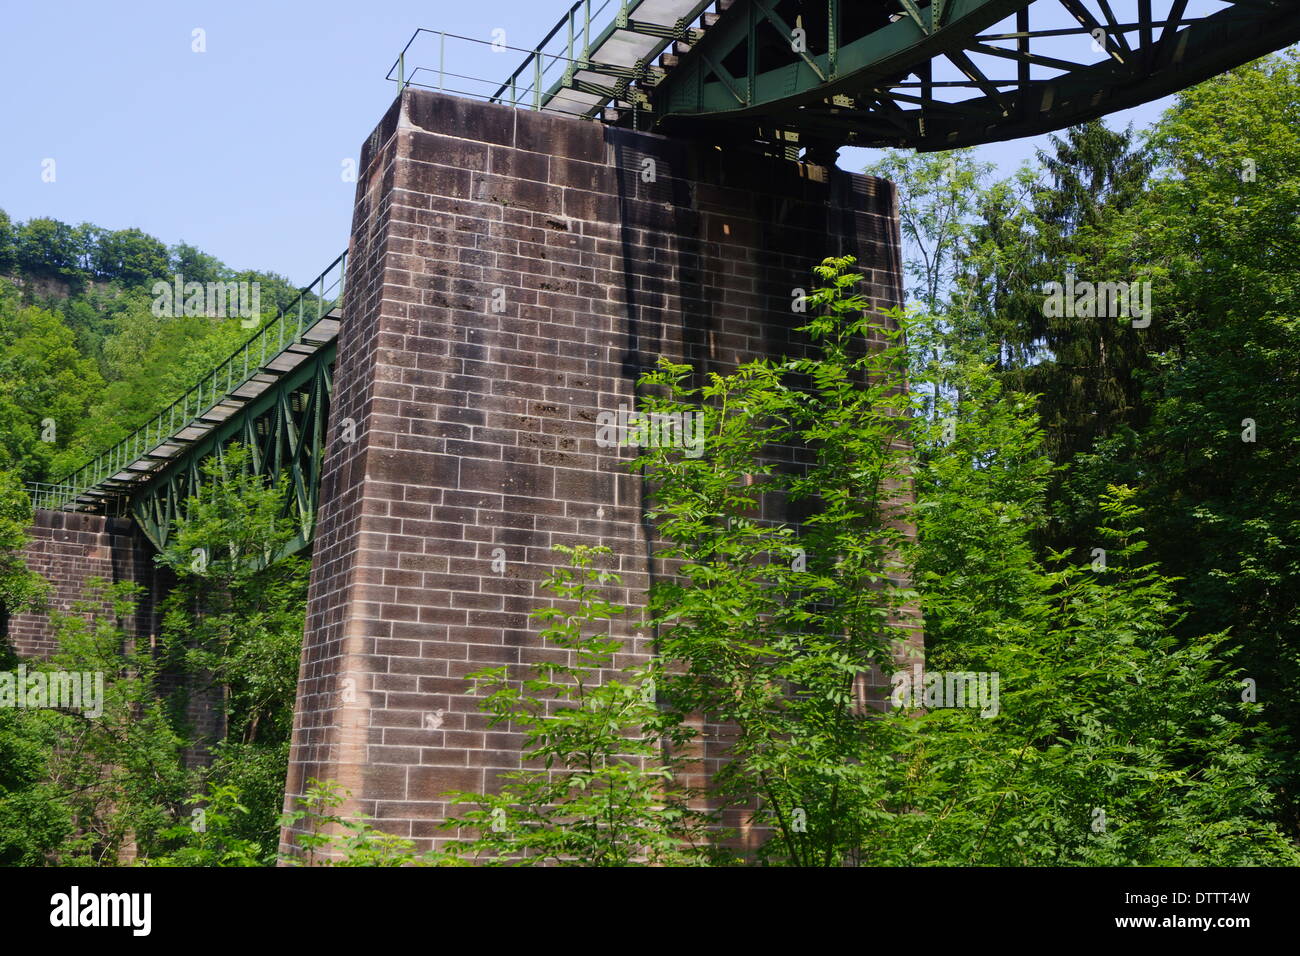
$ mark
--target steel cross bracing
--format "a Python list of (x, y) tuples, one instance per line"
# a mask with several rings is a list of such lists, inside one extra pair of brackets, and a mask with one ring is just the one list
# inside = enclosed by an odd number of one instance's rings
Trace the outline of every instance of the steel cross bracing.
[(224, 466), (226, 447), (235, 440), (250, 448), (248, 469), (273, 481), (283, 473), (289, 476), (284, 513), (292, 518), (299, 533), (291, 551), (308, 544), (313, 533), (341, 310), (347, 253), (343, 253), (286, 308), (261, 327), (223, 363), (208, 374), (179, 399), (118, 444), (59, 482), (33, 488), (34, 507), (132, 515), (148, 538), (160, 550), (166, 546), (176, 519), (185, 514), (202, 481), (202, 464), (211, 456)]
[(743, 138), (832, 149), (844, 145), (947, 149), (1043, 133), (1159, 98), (1300, 40), (1300, 0), (719, 0), (715, 4), (686, 0), (580, 0), (497, 92), (498, 100), (523, 79), (540, 90), (535, 106), (683, 136), (721, 140)]
[(129, 495), (129, 511), (143, 532), (159, 551), (166, 547), (177, 519), (187, 515), (193, 500), (207, 477), (202, 473), (205, 461), (216, 459), (223, 474), (227, 474), (225, 448), (237, 441), (251, 451), (245, 470), (273, 481), (287, 473), (288, 483), (282, 513), (293, 521), (296, 535), (285, 553), (296, 552), (310, 543), (314, 530), (337, 343), (329, 341), (204, 436), (187, 447), (185, 453), (145, 481)]

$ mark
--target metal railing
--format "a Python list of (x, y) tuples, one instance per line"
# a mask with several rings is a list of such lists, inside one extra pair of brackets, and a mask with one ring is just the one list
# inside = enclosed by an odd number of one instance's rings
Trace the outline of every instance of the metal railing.
[[(508, 89), (513, 103), (517, 104), (516, 84), (529, 78), (538, 109), (545, 109), (567, 89), (575, 89), (597, 99), (585, 103), (581, 115), (594, 119), (610, 103), (626, 99), (636, 104), (638, 97), (630, 94), (630, 84), (633, 80), (654, 83), (656, 76), (650, 64), (675, 40), (694, 41), (703, 31), (694, 28), (709, 7), (714, 5), (713, 0), (700, 0), (689, 6), (683, 5), (671, 23), (657, 23), (635, 19), (647, 0), (577, 0), (510, 77), (489, 99), (503, 104)], [(615, 64), (595, 61), (618, 30), (651, 38), (636, 63)], [(573, 75), (581, 71), (604, 76), (613, 86), (588, 82), (576, 83)], [(556, 63), (568, 64), (562, 74), (551, 80), (547, 79)], [(593, 20), (602, 24), (593, 38)], [(607, 20), (603, 19), (608, 11), (612, 16)]]
[(120, 442), (56, 483), (29, 484), (35, 507), (57, 509), (67, 507), (86, 491), (102, 483), (197, 421), (199, 417), (247, 382), (290, 344), (301, 342), (305, 334), (331, 312), (342, 300), (347, 254), (345, 250), (285, 308), (264, 324), (223, 362), (179, 398)]
[[(576, 71), (586, 63), (592, 49), (592, 21), (601, 17), (609, 7), (616, 5), (614, 0), (577, 0), (536, 47), (530, 51), (517, 69), (494, 93), (489, 101), (505, 103), (504, 95), (509, 90), (511, 103), (517, 106), (517, 85), (521, 78), (531, 81), (525, 92), (531, 92), (536, 104), (533, 109), (543, 109), (544, 88), (549, 90), (559, 78), (548, 81), (547, 76), (558, 61), (569, 64), (566, 72)], [(623, 16), (628, 15), (629, 5), (627, 0), (620, 0), (619, 7)], [(579, 16), (581, 20), (581, 45), (575, 49), (575, 41), (578, 37)], [(564, 54), (557, 53), (562, 43)]]
[[(399, 91), (409, 86), (422, 88), (525, 109), (542, 110), (547, 108), (545, 92), (548, 83), (558, 82), (571, 63), (578, 62), (559, 55), (546, 53), (538, 49), (519, 48), (495, 41), (421, 28), (417, 28), (384, 78), (397, 83)], [(499, 80), (472, 75), (450, 64), (446, 40), (462, 44), (472, 44), (478, 51), (489, 47), (494, 53), (512, 52), (525, 54), (525, 63), (536, 63), (532, 79), (522, 85), (518, 79), (519, 70), (503, 85)], [(437, 43), (436, 66), (414, 65), (412, 61), (412, 48), (424, 35)], [(417, 55), (422, 59), (430, 55), (421, 49)], [(505, 91), (511, 92), (507, 99)]]
[[(658, 55), (675, 38), (684, 38), (700, 32), (691, 29), (714, 0), (703, 0), (684, 10), (684, 15), (672, 24), (646, 23), (632, 19), (646, 0), (577, 0), (535, 47), (523, 48), (506, 45), (503, 39), (486, 40), (422, 28), (416, 29), (384, 78), (398, 84), (399, 91), (408, 85), (455, 94), (519, 108), (556, 111), (593, 118), (618, 95), (617, 89), (602, 89), (599, 93), (587, 83), (584, 92), (600, 97), (596, 103), (584, 103), (581, 111), (553, 106), (574, 83), (574, 74), (584, 70), (604, 74), (624, 82), (646, 74), (648, 60)], [(504, 82), (489, 81), (448, 67), (447, 39), (491, 48), (496, 53), (511, 51), (524, 54), (524, 60)], [(625, 66), (597, 63), (592, 58), (618, 29), (657, 37), (640, 64)], [(437, 39), (436, 68), (422, 65), (412, 66), (412, 47), (424, 36)], [(479, 85), (478, 89), (465, 89), (464, 84)]]
[(71, 486), (65, 483), (55, 483), (27, 482), (25, 486), (29, 494), (34, 509), (41, 510), (56, 510), (62, 507), (63, 502), (68, 499)]

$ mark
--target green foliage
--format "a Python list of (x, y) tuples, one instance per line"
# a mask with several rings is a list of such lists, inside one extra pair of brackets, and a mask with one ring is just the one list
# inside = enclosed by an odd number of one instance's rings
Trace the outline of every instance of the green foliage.
[[(747, 813), (766, 863), (803, 865), (1296, 865), (1297, 852), (1274, 823), (1262, 709), (1244, 694), (1237, 649), (1222, 631), (1177, 638), (1183, 615), (1171, 579), (1149, 560), (1134, 489), (1111, 484), (1095, 504), (1102, 518), (1079, 565), (1066, 554), (1037, 554), (1055, 468), (1045, 454), (1033, 397), (1006, 389), (976, 346), (909, 357), (898, 322), (881, 329), (855, 293), (851, 259), (825, 262), (807, 330), (815, 348), (803, 359), (757, 362), (695, 385), (690, 367), (665, 363), (643, 378), (639, 409), (646, 416), (704, 415), (704, 453), (650, 441), (635, 462), (651, 488), (650, 509), (671, 574), (651, 585), (656, 702), (632, 723), (653, 726), (682, 772), (698, 755), (697, 723), (730, 728), (727, 761), (708, 783), (713, 807)], [(591, 807), (626, 814), (646, 767), (623, 767), (618, 790), (588, 783), (572, 786), (590, 755), (626, 747), (627, 716), (590, 724), (612, 702), (645, 702), (614, 679), (589, 690), (585, 679), (612, 660), (618, 640), (584, 636), (584, 627), (617, 611), (584, 588), (607, 581), (579, 551), (575, 570), (551, 578), (576, 610), (547, 609), (547, 644), (594, 656), (539, 665), (519, 684), (508, 667), (476, 674), (495, 690), (485, 703), (496, 721), (526, 728), (530, 761), (498, 794), (453, 796), (477, 807), (447, 823), (476, 833), (437, 857), (438, 861), (627, 863), (650, 857), (609, 854), (598, 829), (583, 828)], [(928, 672), (981, 675), (994, 692), (972, 708), (940, 700), (869, 713), (858, 682), (871, 671), (890, 674), (898, 665), (916, 601), (925, 615)], [(899, 384), (908, 368), (930, 371), (918, 385), (933, 419), (914, 418)], [(635, 841), (670, 837), (663, 819), (652, 821)], [(780, 448), (798, 449), (799, 469), (781, 465)], [(913, 516), (916, 539), (905, 538), (898, 520)]]
[(899, 208), (900, 230), (905, 241), (904, 273), (910, 283), (906, 293), (930, 314), (936, 314), (949, 293), (973, 242), (977, 204), (981, 196), (980, 188), (992, 169), (991, 164), (977, 162), (972, 151), (963, 150), (943, 153), (919, 153), (887, 151), (881, 159), (869, 165), (863, 172), (894, 182), (907, 192)]
[[(54, 725), (44, 713), (0, 706), (0, 866), (37, 866), (55, 852), (73, 829), (72, 816), (59, 791), (48, 780), (49, 758), (57, 738)], [(10, 615), (41, 608), (48, 587), (42, 578), (27, 569), (19, 553), (26, 543), (32, 514), (31, 503), (16, 472), (0, 471), (0, 634), (4, 633)], [(0, 640), (0, 670), (14, 670), (19, 661), (6, 642)]]
[(286, 702), (292, 703), (304, 620), (308, 565), (298, 556), (275, 560), (298, 531), (284, 514), (288, 477), (283, 475), (271, 482), (253, 472), (250, 451), (236, 443), (201, 465), (207, 480), (199, 484), (186, 515), (176, 522), (168, 547), (157, 560), (177, 573), (178, 583), (165, 602), (164, 644), (172, 659), (191, 675), (204, 675), (223, 689), (231, 719), (230, 738), (246, 742), (286, 738), (292, 721)]
[(85, 416), (102, 384), (92, 362), (78, 354), (73, 333), (63, 324), (58, 315), (38, 308), (20, 306), (15, 292), (0, 281), (0, 427), (0, 468), (18, 470), (26, 480), (48, 480), (57, 450), (66, 446)]
[(125, 292), (114, 301), (111, 323), (101, 332), (94, 327), (88, 334), (99, 335), (98, 359), (107, 382), (89, 413), (89, 421), (81, 428), (69, 453), (59, 460), (66, 472), (86, 463), (95, 453), (120, 441), (195, 384), (202, 376), (226, 359), (249, 334), (236, 320), (214, 320), (203, 316), (156, 317), (152, 311), (152, 299), (141, 291)]
[(162, 242), (136, 228), (106, 232), (97, 237), (92, 260), (94, 274), (118, 279), (128, 284), (141, 284), (148, 280), (167, 277), (170, 267), (167, 250)]
[(148, 866), (250, 867), (270, 865), (274, 858), (268, 858), (263, 847), (242, 835), (246, 828), (239, 822), (251, 812), (242, 804), (238, 788), (232, 785), (217, 784), (210, 787), (206, 793), (193, 795), (187, 802), (194, 807), (189, 822), (180, 824), (163, 834), (174, 840), (184, 841), (180, 847), (168, 854), (154, 857), (145, 861)]
[[(658, 651), (668, 662), (663, 695), (679, 721), (694, 712), (737, 729), (728, 764), (712, 780), (715, 800), (750, 813), (753, 823), (778, 835), (764, 850), (770, 858), (800, 865), (837, 865), (855, 856), (893, 816), (887, 796), (901, 768), (885, 756), (894, 745), (895, 721), (864, 719), (858, 688), (871, 668), (890, 672), (907, 622), (902, 606), (912, 597), (902, 579), (900, 558), (907, 464), (908, 399), (901, 387), (907, 366), (896, 314), (881, 322), (854, 287), (859, 280), (849, 259), (828, 259), (817, 271), (821, 286), (808, 297), (810, 358), (750, 362), (729, 375), (710, 374), (702, 385), (692, 387), (690, 367), (666, 364), (641, 379), (647, 390), (638, 407), (649, 415), (703, 414), (706, 453), (694, 458), (671, 446), (647, 447), (636, 462), (652, 489), (649, 515), (666, 544), (657, 554), (679, 573), (655, 581), (649, 593)], [(807, 468), (794, 471), (766, 451), (782, 447), (801, 449)], [(883, 336), (886, 341), (868, 348), (867, 336)]]
[[(17, 472), (0, 470), (0, 624), (6, 623), (10, 615), (41, 608), (48, 590), (47, 584), (39, 574), (28, 570), (20, 554), (28, 539), (27, 529), (31, 522), (33, 513), (30, 499)], [(0, 658), (3, 658), (3, 645), (0, 645)]]
[[(226, 727), (218, 739), (195, 741), (215, 754), (209, 781), (235, 786), (248, 803), (248, 812), (239, 818), (239, 834), (273, 853), (276, 843), (305, 616), (309, 565), (297, 555), (275, 560), (298, 531), (284, 513), (287, 476), (271, 482), (253, 473), (250, 450), (235, 444), (202, 465), (207, 480), (201, 483), (185, 517), (177, 521), (168, 548), (157, 560), (177, 573), (177, 584), (164, 602), (163, 656), (173, 669), (188, 677), (184, 694), (213, 694), (220, 698)], [(173, 714), (183, 714), (183, 699), (173, 703)]]
[(227, 357), (250, 333), (238, 320), (154, 314), (153, 282), (180, 274), (186, 282), (258, 281), (264, 319), (290, 303), (298, 292), (286, 278), (270, 273), (232, 270), (218, 260), (183, 242), (169, 250), (157, 239), (136, 229), (109, 231), (84, 223), (75, 227), (48, 218), (15, 224), (0, 210), (0, 469), (17, 468), (26, 480), (53, 481), (66, 476), (95, 455), (118, 442), (189, 389), (201, 377)]
[(0, 866), (38, 866), (53, 858), (74, 829), (73, 811), (62, 790), (48, 779), (50, 758), (58, 739), (57, 719), (42, 711), (0, 708)]
[[(1045, 451), (1060, 465), (1040, 498), (1050, 520), (1036, 523), (1028, 549), (1046, 566), (1052, 549), (1085, 553), (1100, 545), (1094, 528), (1108, 520), (1101, 507), (1109, 486), (1132, 486), (1143, 509), (1152, 559), (1168, 578), (1183, 612), (1168, 624), (1181, 646), (1192, 647), (1206, 635), (1226, 632), (1241, 651), (1230, 658), (1256, 685), (1270, 728), (1252, 740), (1252, 755), (1262, 755), (1273, 815), (1293, 839), (1300, 833), (1300, 643), (1300, 566), (1293, 549), (1300, 523), (1293, 489), (1297, 446), (1298, 291), (1294, 260), (1300, 150), (1300, 61), (1294, 51), (1248, 65), (1185, 91), (1144, 143), (1093, 123), (1055, 138), (1036, 168), (1022, 170), (1014, 182), (974, 185), (973, 195), (957, 203), (942, 184), (896, 161), (904, 223), (946, 203), (972, 220), (947, 231), (970, 229), (933, 310), (936, 346), (992, 365), (1008, 393), (1036, 394)], [(1134, 329), (1126, 319), (1045, 317), (1042, 282), (1059, 279), (1070, 264), (1081, 278), (1152, 282), (1151, 326)], [(969, 402), (942, 378), (934, 389), (964, 422)], [(911, 255), (908, 264), (923, 280), (925, 258)], [(927, 635), (946, 624), (927, 611)], [(918, 364), (940, 366), (933, 346)], [(956, 623), (971, 607), (951, 611)]]
[(476, 686), (491, 690), (482, 702), (494, 726), (509, 726), (523, 730), (525, 767), (502, 774), (505, 786), (491, 794), (457, 792), (447, 795), (454, 804), (476, 807), (444, 821), (444, 828), (473, 830), (474, 838), (449, 843), (434, 860), (445, 865), (469, 857), (483, 864), (621, 866), (638, 863), (669, 865), (705, 864), (710, 858), (703, 831), (704, 815), (691, 810), (679, 780), (681, 761), (661, 752), (682, 747), (690, 734), (662, 714), (656, 705), (656, 688), (665, 676), (653, 665), (620, 676), (614, 665), (625, 641), (606, 632), (612, 619), (626, 610), (601, 598), (601, 590), (618, 584), (617, 576), (594, 565), (610, 549), (556, 546), (571, 559), (571, 567), (554, 569), (544, 584), (565, 606), (541, 608), (531, 616), (544, 624), (541, 634), (549, 656), (529, 666), (522, 682), (511, 678), (511, 667), (490, 668), (470, 675)]
[[(102, 713), (96, 716), (87, 711), (50, 713), (58, 740), (49, 758), (49, 780), (77, 821), (77, 835), (58, 850), (59, 863), (110, 865), (132, 850), (146, 856), (160, 847), (182, 804), (189, 784), (181, 758), (183, 742), (170, 728), (162, 701), (157, 696), (158, 668), (149, 648), (136, 648), (126, 635), (123, 623), (134, 613), (135, 585), (92, 581), (85, 597), (67, 614), (52, 612), (51, 619), (60, 649), (45, 666), (52, 670), (100, 675), (103, 681)], [(29, 668), (43, 666), (29, 661)]]
[[(1241, 665), (1258, 683), (1259, 698), (1279, 731), (1271, 761), (1282, 801), (1278, 811), (1292, 835), (1300, 834), (1300, 508), (1294, 489), (1300, 456), (1300, 283), (1294, 263), (1300, 228), (1295, 212), (1300, 194), (1300, 56), (1294, 51), (1251, 64), (1185, 92), (1162, 125), (1155, 142), (1165, 171), (1150, 193), (1141, 217), (1116, 227), (1125, 235), (1140, 234), (1144, 253), (1165, 267), (1159, 315), (1175, 345), (1159, 356), (1146, 393), (1154, 418), (1125, 461), (1142, 474), (1154, 548), (1171, 571), (1186, 579), (1181, 591), (1192, 607), (1184, 630), (1229, 630), (1243, 646)], [(1255, 441), (1245, 441), (1248, 418), (1255, 424)]]
[[(1041, 580), (1030, 535), (1046, 521), (1046, 483), (1053, 467), (1041, 449), (1041, 430), (1034, 415), (1032, 398), (1002, 389), (990, 367), (969, 356), (953, 352), (944, 376), (960, 384), (960, 404), (950, 397), (939, 403), (940, 416), (919, 432), (915, 449), (918, 543), (911, 551), (913, 582), (920, 593), (928, 662), (934, 669), (962, 670), (950, 656), (952, 645), (987, 636), (1008, 623), (1029, 621), (1037, 614)], [(978, 664), (966, 647), (964, 662)]]
[(912, 771), (900, 862), (932, 864), (1059, 865), (1188, 865), (1297, 864), (1296, 852), (1269, 820), (1271, 805), (1259, 705), (1245, 704), (1233, 646), (1221, 632), (1183, 643), (1173, 635), (1181, 616), (1170, 579), (1141, 559), (1146, 549), (1133, 489), (1110, 486), (1098, 505), (1105, 518), (1082, 565), (1057, 560), (1053, 571), (1038, 560), (1032, 538), (1043, 519), (1049, 466), (1026, 397), (1002, 391), (987, 369), (972, 363), (953, 373), (966, 397), (951, 442), (938, 426), (921, 436), (915, 574), (926, 622), (928, 670), (997, 673), (1001, 688), (998, 712), (991, 719), (974, 710), (934, 709), (920, 717), (907, 759)]
[[(121, 625), (133, 612), (132, 586), (96, 584), (71, 613), (51, 615), (61, 649), (48, 665), (27, 661), (28, 669), (97, 673), (104, 677), (104, 714), (0, 710), (0, 861), (110, 865), (132, 854), (147, 865), (216, 866), (268, 865), (275, 857), (305, 605), (306, 563), (294, 558), (263, 568), (294, 533), (281, 515), (283, 487), (267, 487), (247, 470), (248, 451), (235, 446), (207, 466), (212, 479), (175, 535), (176, 548), (161, 557), (178, 571), (179, 583), (169, 601), (160, 649), (132, 647)], [(22, 546), (31, 507), (14, 477), (0, 472), (0, 585), (7, 597), (31, 604), (39, 594), (11, 551)], [(160, 699), (163, 672), (189, 677), (185, 689), (206, 693), (214, 685), (225, 706), (228, 732), (215, 740), (195, 740), (182, 721), (183, 701)], [(205, 821), (200, 829), (184, 813), (185, 797), (199, 782), (183, 769), (185, 747), (209, 748), (214, 756), (201, 792), (188, 799)], [(389, 851), (386, 837), (358, 831), (343, 849), (355, 859), (373, 863)], [(195, 552), (213, 556), (196, 571)], [(222, 462), (233, 474), (222, 477)]]
[(147, 866), (253, 867), (274, 865), (277, 860), (288, 865), (329, 866), (384, 866), (425, 865), (427, 861), (414, 852), (414, 842), (376, 829), (368, 821), (346, 818), (334, 813), (351, 794), (331, 781), (322, 782), (311, 779), (304, 799), (291, 811), (276, 816), (276, 829), (282, 824), (305, 830), (298, 838), (296, 854), (279, 855), (273, 844), (268, 848), (261, 839), (249, 838), (249, 820), (257, 811), (248, 805), (238, 784), (211, 782), (205, 791), (194, 795), (186, 802), (194, 808), (187, 819), (165, 833), (176, 845), (171, 851), (142, 861)]
[[(1035, 344), (1039, 360), (1008, 373), (1013, 386), (1038, 395), (1047, 448), (1058, 462), (1087, 451), (1121, 425), (1140, 425), (1144, 415), (1138, 397), (1138, 376), (1146, 366), (1148, 333), (1134, 329), (1128, 319), (1106, 315), (1049, 316), (1043, 306), (1044, 283), (1066, 281), (1067, 270), (1074, 270), (1078, 280), (1138, 282), (1150, 277), (1134, 260), (1131, 247), (1114, 243), (1108, 234), (1112, 224), (1140, 201), (1152, 163), (1149, 152), (1129, 130), (1113, 132), (1100, 122), (1091, 122), (1050, 138), (1052, 151), (1038, 154), (1046, 184), (1035, 193), (1033, 231), (1024, 234), (1027, 256), (1026, 280), (1037, 296), (1017, 297), (1020, 342)], [(1096, 514), (1083, 517), (1086, 529)]]
[(15, 259), (17, 267), (29, 275), (66, 278), (72, 278), (78, 275), (81, 255), (85, 247), (73, 227), (52, 218), (35, 218), (16, 227), (14, 237)]
[(0, 275), (9, 275), (16, 266), (15, 230), (13, 222), (4, 210), (0, 209)]
[(378, 830), (368, 821), (344, 818), (333, 812), (352, 794), (331, 781), (322, 782), (313, 778), (308, 780), (308, 789), (300, 805), (283, 815), (283, 825), (298, 828), (306, 820), (305, 832), (298, 835), (296, 847), (302, 854), (283, 857), (285, 862), (310, 866), (384, 866), (421, 865), (426, 862), (415, 854), (413, 841)]
[[(208, 788), (226, 787), (239, 795), (244, 811), (231, 818), (227, 830), (229, 835), (256, 845), (262, 857), (273, 856), (279, 841), (290, 742), (287, 735), (278, 741), (264, 740), (247, 743), (227, 737), (213, 748), (212, 762), (207, 772)], [(292, 691), (278, 702), (284, 709), (292, 709), (294, 699)]]

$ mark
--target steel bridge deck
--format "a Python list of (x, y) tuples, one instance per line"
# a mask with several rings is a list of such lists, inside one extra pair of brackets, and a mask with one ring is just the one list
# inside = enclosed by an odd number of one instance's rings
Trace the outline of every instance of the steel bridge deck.
[(291, 490), (284, 511), (294, 519), (298, 532), (295, 549), (307, 545), (313, 531), (338, 332), (343, 318), (341, 304), (347, 256), (341, 255), (285, 309), (261, 327), (225, 361), (180, 398), (119, 443), (58, 483), (34, 486), (33, 503), (38, 508), (132, 515), (157, 549), (166, 548), (176, 519), (187, 512), (191, 498), (202, 484), (202, 463), (212, 456), (224, 467), (224, 448), (237, 440), (250, 450), (248, 469), (273, 479), (287, 473)]
[(1295, 0), (716, 0), (580, 0), (491, 98), (690, 138), (794, 144), (832, 152), (841, 145), (949, 149), (1043, 133), (1157, 99), (1300, 40), (1300, 3)]

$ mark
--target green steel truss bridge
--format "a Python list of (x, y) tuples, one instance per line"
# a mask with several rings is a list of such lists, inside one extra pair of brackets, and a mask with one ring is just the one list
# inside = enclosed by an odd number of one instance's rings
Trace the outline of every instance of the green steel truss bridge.
[(795, 143), (819, 152), (845, 145), (940, 150), (1039, 134), (1157, 99), (1300, 40), (1300, 3), (1295, 0), (716, 0), (579, 0), (490, 98), (498, 102), (549, 109), (684, 137)]
[(274, 480), (283, 473), (289, 476), (285, 513), (293, 518), (298, 534), (291, 551), (304, 547), (312, 540), (332, 385), (346, 264), (345, 252), (271, 320), (263, 324), (230, 356), (174, 402), (120, 442), (57, 483), (32, 486), (34, 507), (130, 516), (159, 551), (166, 547), (175, 519), (184, 515), (203, 479), (203, 463), (214, 456), (224, 466), (224, 449), (236, 441), (250, 449), (249, 468)]
[[(690, 137), (765, 143), (830, 156), (842, 145), (946, 149), (1042, 133), (1155, 99), (1300, 40), (1299, 0), (709, 0), (579, 0), (492, 95), (455, 90), (519, 108), (546, 109), (592, 120)], [(339, 325), (343, 321), (346, 256), (342, 254), (286, 309), (256, 331), (236, 352), (150, 421), (58, 483), (34, 487), (35, 507), (132, 516), (155, 547), (165, 548), (172, 527), (203, 480), (202, 464), (236, 440), (252, 449), (250, 468), (269, 477), (289, 474), (285, 511), (299, 528), (298, 548), (308, 545), (314, 530)], [(417, 37), (438, 32), (418, 29), (389, 74), (401, 85), (422, 85), (405, 60)], [(439, 62), (438, 89), (449, 75)]]

